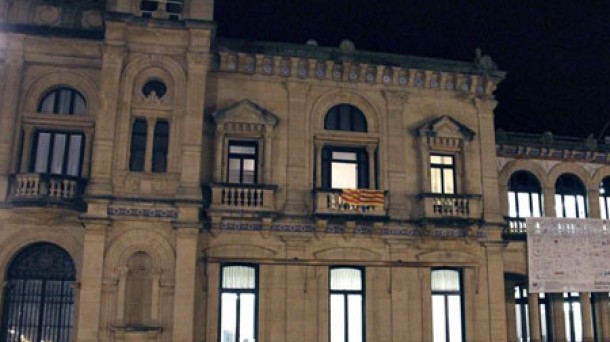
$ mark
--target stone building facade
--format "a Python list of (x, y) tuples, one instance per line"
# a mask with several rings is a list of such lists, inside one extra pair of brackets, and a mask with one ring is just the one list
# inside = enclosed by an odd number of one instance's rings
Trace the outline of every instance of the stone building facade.
[[(599, 182), (610, 174), (605, 146), (580, 143), (564, 150), (552, 139), (518, 140), (503, 133), (497, 144), (493, 124), (494, 90), (504, 77), (489, 57), (478, 54), (472, 63), (359, 51), (347, 40), (337, 48), (320, 47), (312, 42), (301, 45), (229, 40), (216, 37), (212, 0), (77, 1), (0, 0), (0, 271), (3, 281), (0, 341), (440, 341), (515, 341), (524, 330), (515, 317), (514, 287), (523, 285), (527, 276), (526, 249), (518, 218), (509, 218), (508, 185), (514, 171), (529, 171), (537, 177), (545, 194), (544, 214), (554, 214), (553, 192), (556, 179), (563, 173), (575, 173), (585, 184), (591, 217), (599, 216)], [(582, 299), (583, 337), (610, 340), (608, 296), (594, 295), (592, 303)], [(554, 341), (566, 341), (561, 298), (555, 295), (550, 325)], [(543, 337), (533, 309), (529, 312), (532, 341)], [(535, 141), (545, 153), (558, 150), (559, 154), (528, 154)]]

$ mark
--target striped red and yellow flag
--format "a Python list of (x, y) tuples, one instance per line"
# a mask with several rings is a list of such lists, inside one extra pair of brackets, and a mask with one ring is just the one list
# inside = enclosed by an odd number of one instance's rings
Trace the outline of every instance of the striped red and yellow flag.
[(385, 192), (382, 190), (356, 189), (343, 189), (342, 192), (341, 197), (344, 202), (352, 205), (365, 206), (384, 206), (385, 198)]

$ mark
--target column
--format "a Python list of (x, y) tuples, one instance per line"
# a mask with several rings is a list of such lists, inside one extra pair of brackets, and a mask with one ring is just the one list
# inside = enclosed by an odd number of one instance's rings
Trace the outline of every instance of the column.
[(374, 145), (367, 145), (366, 150), (367, 150), (368, 158), (369, 185), (368, 189), (376, 189), (375, 182), (377, 176), (378, 178), (378, 175), (376, 175), (376, 165), (375, 154), (376, 146)]
[(550, 307), (551, 311), (552, 327), (552, 331), (553, 341), (560, 342), (565, 342), (566, 340), (565, 320), (563, 304), (564, 304), (563, 293), (546, 294), (551, 298), (551, 303)]
[(545, 186), (543, 189), (543, 207), (544, 213), (543, 211), (543, 216), (548, 217), (556, 217), (555, 206), (555, 188), (551, 186)]
[(502, 293), (503, 287), (498, 285), (504, 283), (504, 273), (502, 253), (504, 246), (502, 241), (498, 242), (491, 242), (485, 243), (487, 258), (487, 282), (489, 289), (488, 293), (489, 299), (489, 306), (490, 336), (494, 337), (495, 341), (502, 341), (507, 336), (505, 298), (504, 292)]
[(32, 145), (34, 138), (34, 130), (32, 126), (28, 125), (23, 125), (23, 138), (24, 136), (23, 142), (21, 158), (20, 167), (19, 173), (27, 173), (30, 169)]
[(514, 283), (506, 280), (505, 285), (506, 311), (507, 333), (507, 341), (512, 342), (517, 341), (517, 325), (515, 311), (515, 304), (516, 306), (515, 298)]
[(587, 194), (588, 198), (588, 217), (591, 218), (601, 218), (600, 205), (599, 200), (600, 202), (599, 193), (599, 189), (589, 189)]
[(579, 298), (581, 310), (581, 317), (583, 336), (583, 342), (594, 342), (593, 335), (592, 309), (590, 297), (590, 292), (579, 292)]
[(528, 293), (528, 302), (529, 318), (529, 322), (530, 342), (540, 342), (541, 340), (540, 316), (539, 295), (538, 293)]
[(597, 300), (599, 309), (600, 319), (599, 317), (601, 330), (600, 334), (603, 342), (610, 342), (610, 309), (609, 298), (607, 293), (597, 293)]
[(173, 322), (173, 341), (194, 341), (195, 291), (195, 285), (197, 265), (197, 247), (199, 228), (187, 227), (176, 227), (176, 256), (175, 279), (174, 307)]
[(100, 314), (102, 294), (102, 279), (105, 255), (105, 245), (107, 232), (110, 227), (110, 222), (105, 220), (96, 220), (93, 219), (84, 221), (85, 227), (85, 234), (83, 250), (83, 261), (81, 275), (81, 284), (78, 317), (77, 341), (84, 342), (97, 342), (100, 328)]
[(323, 151), (324, 143), (323, 143), (319, 141), (314, 141), (315, 147), (315, 153), (316, 163), (314, 166), (315, 170), (316, 178), (315, 188), (321, 188), (322, 186), (322, 155)]
[(273, 167), (272, 162), (272, 153), (271, 155), (272, 148), (272, 144), (273, 140), (269, 131), (272, 130), (272, 126), (268, 125), (266, 127), (267, 132), (264, 137), (264, 157), (263, 174), (264, 172), (263, 183), (266, 184), (272, 184), (271, 173)]

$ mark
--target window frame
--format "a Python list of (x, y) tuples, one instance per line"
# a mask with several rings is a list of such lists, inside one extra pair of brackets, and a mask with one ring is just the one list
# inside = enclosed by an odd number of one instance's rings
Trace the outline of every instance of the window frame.
[[(238, 298), (237, 310), (235, 317), (235, 329), (236, 333), (234, 341), (239, 342), (240, 315), (241, 313), (239, 304), (239, 300), (242, 293), (250, 294), (254, 294), (254, 320), (253, 324), (254, 328), (254, 337), (255, 341), (258, 341), (259, 307), (259, 265), (251, 263), (221, 263), (219, 272), (218, 305), (218, 324), (217, 333), (218, 341), (222, 342), (222, 312), (223, 314), (222, 298), (224, 293), (230, 293), (237, 294)], [(223, 280), (224, 272), (226, 267), (231, 267), (234, 266), (248, 267), (254, 269), (255, 279), (254, 289), (239, 289), (231, 288), (225, 289), (223, 286)]]
[[(39, 129), (35, 128), (34, 131), (30, 153), (28, 168), (29, 172), (55, 176), (79, 178), (82, 178), (83, 165), (85, 155), (86, 137), (83, 132), (66, 130)], [(62, 172), (58, 174), (49, 172), (53, 161), (53, 154), (56, 136), (60, 134), (66, 135), (66, 140), (64, 152), (62, 158)], [(51, 137), (49, 142), (48, 155), (45, 172), (38, 172), (35, 170), (37, 157), (38, 145), (40, 134), (50, 134)], [(81, 138), (79, 157), (79, 162), (77, 175), (71, 175), (67, 174), (67, 170), (70, 156), (70, 141), (72, 136), (80, 136)]]
[[(430, 192), (435, 194), (446, 195), (454, 195), (458, 194), (457, 173), (456, 155), (448, 153), (437, 153), (431, 152), (429, 155), (429, 161), (430, 183)], [(432, 185), (433, 179), (432, 170), (436, 168), (440, 170), (440, 174), (441, 192), (434, 192)], [(452, 170), (453, 192), (451, 193), (445, 193), (445, 180), (444, 171), (447, 170)], [(432, 162), (432, 157), (451, 157), (451, 166), (447, 166), (446, 164), (437, 164)]]
[[(227, 146), (226, 171), (226, 182), (231, 184), (252, 185), (259, 184), (259, 142), (254, 140), (228, 139)], [(254, 168), (253, 183), (243, 183), (244, 175), (244, 160), (249, 160), (254, 158)], [(239, 182), (231, 182), (230, 179), (231, 171), (230, 164), (232, 159), (238, 159), (240, 164), (239, 171)], [(254, 147), (254, 154), (236, 153), (231, 153), (231, 146), (250, 147)]]
[[(520, 170), (512, 173), (508, 183), (507, 190), (508, 196), (509, 212), (510, 214), (510, 205), (511, 195), (514, 196), (515, 210), (516, 215), (510, 217), (519, 218), (527, 218), (520, 215), (520, 203), (518, 193), (524, 193), (528, 194), (528, 198), (530, 213), (530, 217), (537, 217), (533, 215), (535, 206), (534, 194), (538, 194), (538, 208), (540, 216), (544, 216), (543, 197), (542, 187), (540, 182), (537, 177), (530, 172), (524, 170)], [(537, 186), (529, 184), (513, 184), (514, 177), (519, 173), (526, 174), (530, 177), (529, 180), (536, 180)]]
[[(432, 268), (430, 273), (431, 299), (431, 304), (433, 305), (433, 299), (435, 295), (444, 297), (444, 309), (445, 317), (444, 317), (446, 337), (446, 342), (453, 342), (449, 333), (449, 319), (450, 317), (448, 307), (448, 297), (458, 295), (460, 300), (460, 308), (461, 338), (461, 342), (466, 342), (466, 325), (464, 289), (464, 276), (463, 269), (455, 268), (439, 267), (441, 268)], [(459, 282), (459, 291), (435, 291), (432, 287), (432, 280), (434, 271), (454, 271), (458, 272)], [(431, 314), (432, 316), (432, 322), (434, 322), (434, 311), (432, 306)], [(434, 341), (434, 326), (432, 326), (432, 337)]]
[[(332, 311), (331, 299), (332, 295), (342, 295), (344, 304), (344, 331), (345, 341), (341, 342), (349, 342), (349, 311), (348, 299), (349, 295), (360, 295), (362, 304), (361, 311), (361, 323), (362, 321), (361, 341), (366, 342), (366, 275), (364, 267), (349, 266), (341, 265), (330, 266), (328, 270), (328, 282), (329, 296), (328, 294), (329, 303), (328, 307), (329, 313), (329, 327), (328, 331), (329, 335), (329, 342), (335, 342), (331, 340), (332, 336), (332, 327), (331, 322), (332, 318), (331, 309)], [(350, 269), (359, 271), (362, 286), (360, 290), (333, 290), (331, 286), (332, 280), (332, 271), (338, 269)]]
[[(333, 162), (349, 164), (356, 164), (356, 181), (357, 189), (371, 189), (370, 178), (369, 164), (370, 166), (369, 156), (366, 147), (354, 147), (330, 145), (324, 145), (321, 152), (321, 163), (322, 161), (321, 184), (323, 189), (332, 190), (343, 190), (340, 188), (332, 188), (333, 173), (332, 166)], [(333, 159), (333, 152), (355, 153), (357, 159), (353, 162), (347, 160)], [(360, 171), (365, 171), (363, 176)]]

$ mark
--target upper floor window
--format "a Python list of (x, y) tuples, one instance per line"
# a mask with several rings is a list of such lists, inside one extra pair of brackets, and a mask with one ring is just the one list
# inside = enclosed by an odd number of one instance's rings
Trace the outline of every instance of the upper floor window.
[[(166, 172), (168, 165), (169, 133), (170, 126), (167, 120), (151, 118), (145, 119), (137, 118), (132, 125), (129, 167), (129, 171)], [(151, 141), (148, 140), (151, 136)]]
[(555, 189), (555, 201), (556, 217), (577, 218), (587, 218), (586, 197), (586, 189), (581, 180), (576, 176), (572, 174), (565, 174), (560, 176), (556, 182)]
[(460, 342), (465, 340), (464, 335), (464, 326), (463, 314), (461, 274), (459, 270), (441, 269), (431, 271), (432, 308), (433, 338), (434, 342)]
[(219, 342), (236, 342), (257, 341), (257, 301), (258, 271), (257, 267), (248, 265), (226, 265), (221, 268), (220, 301), (220, 315)]
[(228, 158), (228, 176), (227, 178), (229, 183), (250, 184), (257, 184), (257, 169), (258, 145), (256, 142), (244, 141), (229, 141)]
[(455, 194), (456, 192), (455, 166), (454, 157), (450, 155), (430, 154), (431, 190), (432, 193), (449, 194)]
[(132, 126), (131, 144), (130, 155), (130, 160), (129, 167), (130, 171), (144, 171), (145, 157), (146, 152), (147, 132), (147, 125), (146, 120), (142, 119), (136, 119)]
[(602, 219), (606, 219), (610, 218), (610, 177), (605, 177), (600, 184), (599, 194), (600, 210)]
[(327, 146), (322, 149), (322, 186), (327, 189), (364, 189), (369, 188), (369, 164), (367, 152), (365, 148), (354, 148)]
[(347, 267), (334, 267), (330, 269), (330, 342), (365, 342), (364, 278), (362, 269)]
[(45, 94), (39, 104), (39, 112), (51, 114), (81, 115), (85, 114), (86, 108), (85, 100), (81, 93), (71, 88), (61, 87), (52, 90)]
[(81, 173), (84, 144), (84, 136), (80, 133), (59, 132), (45, 131), (36, 131), (34, 137), (34, 142), (32, 152), (32, 156), (30, 159), (30, 172), (46, 174), (63, 175), (80, 177)]
[(540, 217), (542, 210), (542, 189), (540, 184), (536, 177), (529, 172), (525, 171), (518, 171), (513, 173), (508, 184), (508, 194), (509, 216), (515, 218)]
[(156, 17), (167, 18), (173, 20), (178, 20), (183, 10), (184, 4), (184, 0), (142, 0), (140, 4), (140, 10), (143, 17), (148, 18)]
[(324, 129), (329, 130), (337, 130), (359, 132), (367, 132), (367, 124), (365, 116), (357, 107), (347, 104), (340, 104), (331, 108), (326, 115), (324, 123)]

